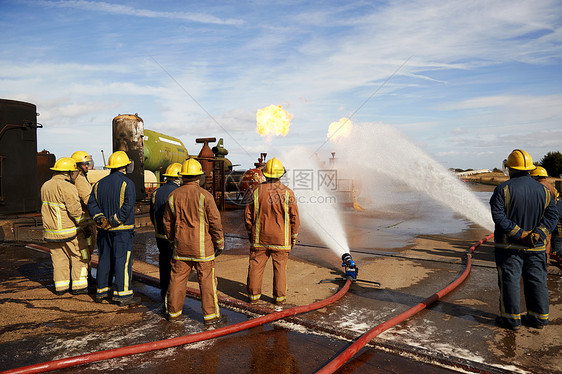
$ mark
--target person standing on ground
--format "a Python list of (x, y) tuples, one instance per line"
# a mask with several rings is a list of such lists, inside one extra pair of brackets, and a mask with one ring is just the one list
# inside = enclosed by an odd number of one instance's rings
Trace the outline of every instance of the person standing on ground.
[(63, 295), (71, 288), (71, 293), (75, 295), (88, 293), (87, 272), (87, 261), (81, 257), (77, 236), (78, 226), (85, 221), (76, 187), (72, 183), (78, 172), (75, 161), (71, 158), (63, 157), (56, 161), (54, 166), (50, 169), (54, 171), (53, 177), (42, 185), (40, 193), (42, 202), (41, 213), (44, 231), (44, 238), (50, 251), (54, 273), (55, 294)]
[[(519, 328), (522, 322), (531, 327), (542, 328), (549, 322), (549, 303), (547, 279), (545, 245), (547, 236), (552, 232), (558, 220), (556, 208), (551, 194), (547, 188), (530, 177), (529, 171), (535, 169), (530, 154), (517, 148), (504, 161), (504, 168), (509, 174), (510, 179), (496, 187), (490, 200), (492, 217), (495, 224), (494, 238), (495, 242), (495, 257), (498, 274), (500, 314), (495, 321), (500, 326), (515, 330)], [(522, 275), (523, 279), (527, 315), (520, 316), (520, 279)]]
[[(536, 180), (540, 183), (547, 187), (551, 194), (551, 195), (555, 202), (556, 205), (559, 198), (558, 192), (556, 189), (552, 184), (547, 181), (548, 174), (546, 169), (538, 165), (535, 169), (530, 172), (531, 177)], [(550, 259), (551, 247), (551, 239), (552, 233), (548, 235), (545, 248), (546, 248), (545, 253), (546, 253), (547, 263), (548, 263)]]
[(224, 248), (224, 239), (221, 218), (213, 197), (209, 192), (199, 186), (199, 178), (203, 173), (201, 165), (196, 159), (189, 159), (183, 163), (180, 174), (183, 178), (183, 185), (170, 193), (163, 219), (165, 234), (172, 244), (174, 248), (170, 281), (166, 298), (167, 320), (176, 321), (181, 315), (186, 294), (187, 280), (192, 269), (196, 269), (200, 289), (203, 315), (205, 326), (212, 326), (223, 321), (219, 309), (217, 295), (217, 279), (215, 273), (215, 257), (219, 255)]
[(179, 173), (181, 170), (182, 165), (178, 163), (174, 163), (168, 166), (168, 167), (163, 175), (166, 179), (166, 183), (157, 189), (153, 194), (151, 198), (150, 211), (150, 217), (154, 227), (157, 246), (159, 250), (159, 268), (161, 296), (164, 298), (166, 294), (170, 280), (171, 264), (173, 249), (165, 233), (164, 228), (163, 218), (169, 194), (180, 186), (181, 182)]
[(113, 288), (112, 301), (120, 306), (140, 304), (141, 298), (133, 295), (133, 291), (131, 287), (133, 258), (132, 254), (135, 218), (134, 213), (134, 205), (136, 198), (135, 188), (133, 182), (125, 176), (127, 167), (131, 162), (124, 151), (116, 151), (109, 158), (107, 168), (112, 169), (109, 175), (94, 184), (88, 204), (88, 211), (96, 223), (98, 234), (97, 242), (99, 254), (99, 262), (97, 272), (97, 290), (95, 298), (95, 302), (101, 302), (108, 296), (111, 281), (110, 277), (113, 271), (115, 277)]
[(76, 165), (79, 172), (74, 183), (78, 192), (85, 220), (83, 228), (78, 230), (78, 235), (77, 235), (80, 248), (80, 252), (83, 259), (87, 261), (89, 270), (88, 279), (90, 286), (94, 286), (94, 279), (91, 275), (91, 257), (94, 251), (94, 245), (96, 238), (96, 226), (87, 209), (87, 205), (91, 194), (92, 187), (87, 177), (88, 170), (92, 162), (92, 159), (88, 153), (83, 151), (77, 151), (72, 154), (71, 158), (76, 162)]
[(274, 275), (273, 282), (273, 295), (277, 305), (283, 304), (286, 300), (287, 283), (286, 276), (286, 267), (289, 254), (296, 242), (300, 222), (298, 209), (294, 192), (289, 188), (281, 183), (280, 179), (286, 172), (282, 164), (276, 157), (268, 161), (262, 171), (266, 178), (265, 182), (257, 186), (253, 192), (253, 198), (245, 208), (245, 223), (251, 245), (250, 252), (247, 282), (248, 302), (254, 303), (260, 300), (263, 274), (268, 258), (272, 258)]

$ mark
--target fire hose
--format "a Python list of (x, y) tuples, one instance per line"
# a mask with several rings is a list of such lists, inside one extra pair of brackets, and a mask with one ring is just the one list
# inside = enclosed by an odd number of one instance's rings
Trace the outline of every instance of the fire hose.
[[(310, 304), (291, 308), (272, 313), (236, 324), (194, 334), (118, 348), (90, 353), (47, 362), (27, 366), (0, 372), (3, 374), (14, 373), (38, 373), (71, 367), (88, 363), (99, 361), (168, 348), (193, 343), (218, 337), (238, 332), (270, 322), (298, 314), (307, 312), (319, 309), (337, 301), (347, 293), (353, 280), (353, 276), (348, 276), (345, 284), (337, 293), (326, 299)], [(48, 252), (47, 248), (37, 245), (31, 244), (26, 247)]]
[(477, 247), (491, 239), (494, 235), (490, 234), (472, 246), (467, 252), (467, 261), (466, 268), (462, 274), (447, 286), (418, 304), (402, 313), (376, 326), (364, 334), (351, 345), (326, 365), (316, 372), (322, 374), (333, 373), (342, 366), (362, 348), (374, 338), (383, 332), (412, 316), (446, 295), (462, 283), (467, 277), (471, 269), (471, 262), (472, 254)]

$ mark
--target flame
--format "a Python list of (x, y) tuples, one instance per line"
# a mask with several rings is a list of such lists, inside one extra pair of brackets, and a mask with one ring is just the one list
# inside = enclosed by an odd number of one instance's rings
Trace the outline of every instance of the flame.
[(327, 135), (328, 139), (333, 142), (336, 143), (346, 138), (350, 135), (353, 125), (349, 119), (345, 118), (341, 118), (338, 122), (334, 122), (330, 124)]
[(288, 134), (291, 120), (293, 116), (286, 111), (280, 106), (270, 105), (268, 107), (258, 110), (256, 115), (257, 125), (257, 132), (261, 135), (280, 135), (284, 136)]

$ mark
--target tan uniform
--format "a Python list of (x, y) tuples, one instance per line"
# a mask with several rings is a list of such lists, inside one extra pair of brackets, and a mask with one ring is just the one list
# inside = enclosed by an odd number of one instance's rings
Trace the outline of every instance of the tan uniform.
[(252, 300), (258, 300), (261, 296), (261, 290), (263, 274), (268, 258), (272, 257), (274, 276), (273, 292), (277, 302), (283, 302), (286, 298), (286, 266), (289, 254), (296, 240), (300, 223), (298, 209), (295, 196), (292, 190), (278, 180), (260, 184), (253, 192), (253, 199), (245, 208), (245, 223), (251, 244), (247, 283), (248, 296)]
[(41, 211), (44, 230), (44, 237), (50, 250), (54, 269), (54, 281), (56, 291), (64, 291), (69, 289), (71, 281), (73, 290), (79, 290), (87, 287), (87, 262), (81, 259), (77, 237), (77, 225), (84, 221), (84, 217), (76, 188), (63, 174), (55, 174), (51, 179), (44, 183), (41, 189), (42, 206)]
[[(559, 196), (558, 192), (554, 186), (550, 183), (548, 182), (546, 178), (539, 178), (538, 181), (546, 187), (549, 191), (554, 201), (557, 201)], [(546, 246), (545, 244), (547, 258), (547, 262), (548, 262), (550, 258), (551, 246), (551, 240), (552, 234), (549, 234), (546, 239)]]
[(194, 266), (197, 273), (201, 293), (203, 314), (205, 321), (220, 317), (217, 295), (217, 282), (214, 270), (215, 248), (224, 248), (224, 242), (221, 218), (213, 197), (209, 192), (201, 188), (198, 181), (187, 183), (170, 193), (163, 220), (165, 232), (170, 241), (174, 242), (174, 252), (172, 258), (172, 268), (166, 303), (169, 318), (173, 319), (181, 316), (185, 296), (187, 279)]
[(95, 223), (88, 213), (87, 206), (92, 189), (92, 187), (85, 174), (81, 170), (75, 181), (75, 185), (79, 196), (83, 212), (85, 216), (85, 223), (81, 226), (88, 226), (89, 230), (90, 236), (86, 237), (83, 229), (79, 228), (77, 235), (82, 258), (90, 262), (94, 250), (97, 230)]

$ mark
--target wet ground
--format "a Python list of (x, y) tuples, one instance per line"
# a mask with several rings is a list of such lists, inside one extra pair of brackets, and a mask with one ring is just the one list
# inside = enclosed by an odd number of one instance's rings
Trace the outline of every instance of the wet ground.
[[(347, 295), (334, 304), (316, 311), (300, 315), (297, 320), (269, 324), (208, 341), (95, 363), (61, 371), (74, 372), (190, 372), (213, 373), (312, 373), (322, 367), (364, 332), (415, 305), (450, 283), (463, 270), (462, 253), (489, 233), (444, 208), (420, 198), (417, 205), (405, 204), (390, 211), (345, 212), (346, 231), (353, 256), (360, 268), (359, 279), (381, 282), (381, 288), (366, 282), (355, 282)], [(551, 324), (542, 330), (523, 328), (517, 332), (504, 330), (495, 326), (498, 292), (492, 246), (484, 245), (477, 250), (469, 278), (456, 290), (439, 302), (374, 339), (370, 347), (361, 349), (339, 372), (437, 373), (457, 371), (550, 373), (562, 372), (561, 355), (562, 317), (560, 268), (549, 266), (549, 286), (551, 301)], [(158, 288), (139, 282), (133, 282), (134, 292), (142, 297), (142, 306), (122, 308), (108, 303), (96, 304), (89, 295), (56, 297), (52, 292), (50, 257), (13, 243), (0, 245), (0, 369), (7, 369), (97, 351), (196, 333), (204, 330), (199, 300), (186, 298), (182, 323), (172, 325), (165, 320)], [(313, 232), (303, 229), (289, 264), (288, 307), (307, 304), (331, 296), (344, 283), (337, 281), (318, 284), (321, 279), (342, 277), (341, 261), (335, 253), (325, 247)], [(223, 215), (228, 250), (216, 260), (220, 295), (245, 302), (244, 293), (248, 247), (240, 211), (226, 211)], [(144, 228), (135, 235), (135, 270), (155, 277), (158, 254), (152, 232)], [(248, 311), (223, 307), (220, 312), (227, 316), (229, 326), (256, 316)], [(262, 307), (271, 307), (271, 272), (269, 268), (265, 273)], [(489, 192), (480, 191), (482, 200), (489, 198)], [(189, 286), (196, 288), (196, 283), (191, 280)]]

